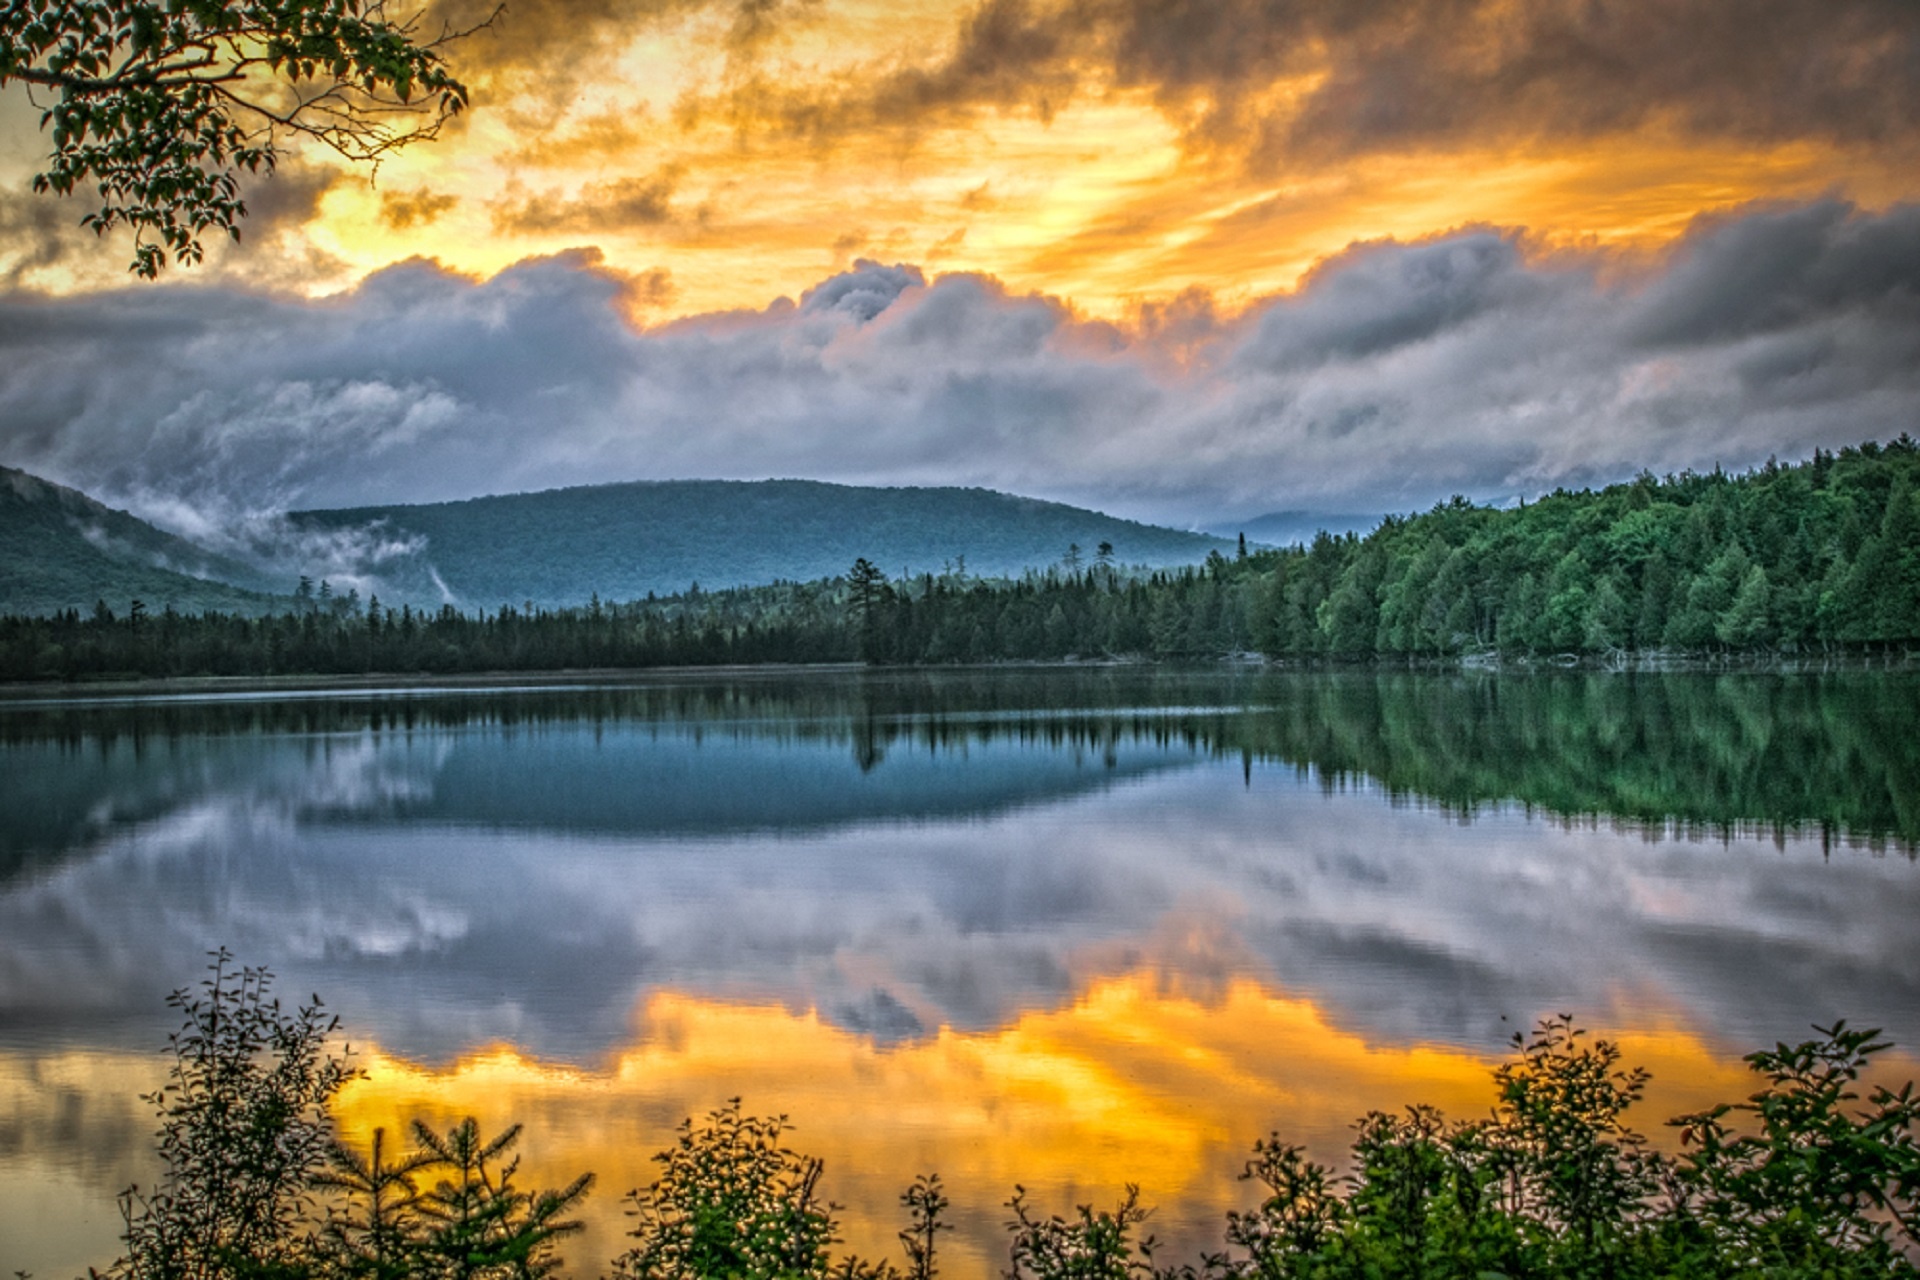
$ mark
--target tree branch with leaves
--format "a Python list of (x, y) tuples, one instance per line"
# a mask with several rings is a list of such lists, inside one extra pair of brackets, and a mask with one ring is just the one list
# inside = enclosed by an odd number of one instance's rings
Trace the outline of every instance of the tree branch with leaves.
[(273, 171), (289, 144), (311, 141), (355, 163), (374, 164), (411, 143), (433, 138), (468, 105), (468, 89), (452, 73), (441, 51), (473, 29), (445, 29), (423, 40), (421, 15), (395, 16), (381, 0), (10, 0), (0, 11), (0, 87), (19, 81), (34, 95), (53, 145), (47, 169), (34, 178), (35, 191), (64, 195), (93, 186), (100, 206), (81, 221), (101, 234), (123, 225), (134, 230), (133, 273), (155, 279), (169, 258), (186, 265), (202, 261), (204, 235), (223, 233), (238, 241), (245, 210), (239, 175)]

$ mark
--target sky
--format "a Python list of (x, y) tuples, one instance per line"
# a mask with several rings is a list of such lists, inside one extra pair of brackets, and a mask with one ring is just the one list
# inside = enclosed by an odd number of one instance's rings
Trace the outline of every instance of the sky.
[[(0, 459), (191, 533), (289, 508), (452, 498), (615, 479), (805, 477), (854, 483), (984, 485), (1181, 526), (1213, 526), (1273, 511), (1410, 512), (1458, 493), (1488, 503), (1656, 472), (1783, 460), (1920, 427), (1920, 4), (1897, 0), (512, 0), (493, 24), (450, 47), (473, 108), (437, 140), (394, 155), (372, 174), (305, 153), (248, 186), (244, 240), (148, 285), (126, 276), (129, 243), (78, 229), (87, 204), (30, 193), (47, 144), (22, 86), (0, 90)], [(485, 17), (484, 0), (437, 0), (426, 30)]]

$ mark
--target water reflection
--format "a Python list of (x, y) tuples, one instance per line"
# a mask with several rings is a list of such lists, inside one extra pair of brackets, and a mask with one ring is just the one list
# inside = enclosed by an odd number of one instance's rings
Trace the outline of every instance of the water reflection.
[[(871, 1256), (894, 1252), (898, 1194), (920, 1171), (939, 1170), (959, 1211), (949, 1271), (962, 1276), (993, 1276), (1004, 1266), (1004, 1201), (1016, 1182), (1037, 1191), (1053, 1209), (1113, 1200), (1132, 1181), (1157, 1205), (1153, 1230), (1177, 1255), (1217, 1246), (1221, 1212), (1247, 1198), (1235, 1179), (1253, 1139), (1276, 1128), (1331, 1158), (1351, 1140), (1349, 1125), (1363, 1110), (1425, 1098), (1464, 1117), (1491, 1106), (1488, 1058), (1449, 1046), (1374, 1044), (1339, 1028), (1316, 1006), (1242, 978), (1207, 993), (1187, 992), (1154, 971), (1099, 979), (1060, 1009), (1030, 1011), (994, 1031), (943, 1033), (911, 1044), (878, 1045), (815, 1016), (767, 1006), (728, 1006), (666, 993), (648, 1000), (631, 1043), (597, 1073), (555, 1068), (507, 1051), (478, 1055), (439, 1071), (383, 1061), (342, 1110), (356, 1134), (422, 1112), (448, 1123), (485, 1109), (538, 1118), (529, 1133), (558, 1128), (567, 1138), (543, 1143), (540, 1176), (553, 1183), (584, 1166), (599, 1169), (607, 1191), (643, 1185), (655, 1175), (646, 1156), (670, 1142), (672, 1125), (737, 1095), (791, 1112), (798, 1147), (827, 1160), (829, 1195), (847, 1206), (848, 1243)], [(1630, 1047), (1669, 1083), (1651, 1105), (1679, 1110), (1708, 1105), (1745, 1087), (1738, 1068), (1682, 1032), (1633, 1032)], [(601, 1205), (590, 1237), (571, 1252), (582, 1260), (613, 1256), (626, 1223)]]
[(618, 1224), (616, 1200), (680, 1117), (734, 1095), (796, 1115), (804, 1142), (852, 1180), (833, 1189), (877, 1250), (890, 1243), (894, 1194), (915, 1171), (937, 1165), (995, 1240), (1006, 1187), (1021, 1178), (1059, 1204), (1143, 1180), (1170, 1222), (1215, 1222), (1244, 1146), (1273, 1123), (1336, 1150), (1359, 1111), (1420, 1097), (1470, 1111), (1485, 1106), (1485, 1065), (1515, 1027), (1562, 1008), (1625, 1032), (1674, 1086), (1721, 1095), (1736, 1053), (1841, 1015), (1920, 1044), (1920, 870), (1914, 866), (1917, 687), (1901, 676), (1606, 679), (1054, 673), (664, 681), (586, 690), (378, 691), (276, 700), (41, 705), (0, 711), (0, 1202), (42, 1175), (84, 1182), (95, 1214), (86, 1251), (1, 1262), (50, 1274), (96, 1261), (112, 1234), (110, 1192), (137, 1172), (149, 1123), (133, 1095), (169, 1025), (161, 1001), (218, 944), (276, 970), (289, 990), (324, 992), (378, 1068), (349, 1111), (355, 1125), (413, 1107), (525, 1120), (542, 1169), (602, 1172), (600, 1261)]
[[(560, 1185), (585, 1168), (599, 1173), (599, 1189), (582, 1214), (588, 1229), (566, 1249), (575, 1274), (593, 1274), (622, 1249), (621, 1193), (655, 1176), (651, 1154), (670, 1144), (676, 1124), (742, 1095), (749, 1106), (792, 1113), (795, 1147), (827, 1161), (826, 1193), (843, 1205), (848, 1246), (873, 1257), (893, 1250), (899, 1191), (918, 1173), (937, 1168), (954, 1199), (957, 1233), (944, 1247), (948, 1275), (992, 1276), (1004, 1260), (1003, 1199), (1020, 1182), (1055, 1207), (1114, 1200), (1127, 1182), (1138, 1183), (1156, 1208), (1153, 1229), (1174, 1257), (1217, 1246), (1222, 1212), (1248, 1199), (1236, 1177), (1253, 1138), (1275, 1130), (1337, 1161), (1361, 1112), (1422, 1099), (1462, 1118), (1491, 1108), (1493, 1054), (1444, 1044), (1378, 1042), (1352, 1033), (1314, 1003), (1241, 977), (1209, 992), (1190, 992), (1163, 972), (1140, 970), (1097, 980), (1061, 1008), (1025, 1012), (1004, 1027), (883, 1045), (808, 1012), (656, 991), (637, 1012), (628, 1039), (594, 1067), (540, 1060), (508, 1045), (482, 1047), (440, 1066), (418, 1064), (363, 1045), (358, 1059), (368, 1074), (344, 1094), (337, 1112), (345, 1138), (364, 1145), (377, 1126), (394, 1133), (416, 1118), (443, 1129), (472, 1114), (491, 1127), (524, 1122), (524, 1185)], [(150, 1060), (90, 1050), (43, 1060), (40, 1075), (70, 1090), (81, 1123), (59, 1133), (53, 1090), (23, 1090), (12, 1157), (72, 1173), (98, 1203), (128, 1179), (147, 1175), (130, 1088)], [(1655, 1082), (1636, 1119), (1660, 1146), (1672, 1146), (1663, 1118), (1743, 1096), (1752, 1086), (1739, 1060), (1645, 1008), (1639, 1025), (1613, 1031), (1632, 1063), (1652, 1069)], [(1918, 1064), (1909, 1054), (1887, 1064), (1887, 1078), (1909, 1078)], [(0, 1054), (0, 1090), (13, 1085), (19, 1061)]]
[[(383, 746), (385, 773), (429, 770), (433, 785), (394, 793), (380, 806), (358, 796), (310, 795), (309, 806), (373, 817), (625, 834), (803, 829), (876, 819), (980, 814), (1090, 786), (1087, 756), (1118, 767), (1121, 747), (1293, 764), (1333, 781), (1360, 778), (1462, 816), (1515, 802), (1564, 817), (1718, 833), (1807, 834), (1892, 847), (1910, 856), (1920, 843), (1920, 740), (1909, 729), (1920, 708), (1920, 672), (1849, 672), (1801, 675), (1232, 673), (1125, 670), (703, 678), (580, 688), (340, 691), (287, 698), (175, 698), (0, 703), (1, 780), (0, 876), (81, 848), (102, 830), (168, 811), (194, 792), (255, 783), (265, 755), (309, 788), (312, 760), (364, 740)], [(459, 743), (458, 756), (400, 764), (390, 743)], [(972, 759), (995, 744), (1018, 751)]]

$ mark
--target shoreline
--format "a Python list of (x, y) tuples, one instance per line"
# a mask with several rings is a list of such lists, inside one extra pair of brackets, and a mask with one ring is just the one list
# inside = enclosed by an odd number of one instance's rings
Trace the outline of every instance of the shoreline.
[(858, 663), (822, 663), (818, 664), (750, 664), (633, 668), (588, 668), (521, 671), (499, 670), (467, 673), (379, 672), (348, 674), (307, 674), (109, 678), (90, 680), (0, 683), (0, 705), (104, 702), (126, 699), (280, 693), (316, 695), (417, 689), (456, 691), (464, 690), (563, 689), (574, 686), (603, 686), (715, 676), (734, 678), (791, 673), (845, 674), (878, 669)]
[(1902, 672), (1920, 670), (1920, 651), (1905, 649), (1880, 653), (1682, 655), (1663, 651), (1609, 655), (1504, 656), (1493, 653), (1452, 656), (1353, 659), (1269, 657), (1251, 654), (1179, 659), (1132, 657), (941, 664), (775, 663), (475, 671), (466, 673), (390, 672), (108, 678), (55, 681), (0, 682), (0, 707), (258, 694), (321, 695), (409, 690), (532, 690), (648, 683), (822, 675), (972, 673), (1006, 671), (1086, 671), (1119, 669), (1218, 670), (1274, 674), (1315, 672), (1534, 675), (1558, 673), (1812, 675), (1843, 672)]

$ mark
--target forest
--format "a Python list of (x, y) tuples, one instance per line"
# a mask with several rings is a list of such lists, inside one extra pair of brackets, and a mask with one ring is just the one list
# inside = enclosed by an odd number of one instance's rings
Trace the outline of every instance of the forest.
[(246, 675), (469, 672), (852, 661), (898, 664), (1260, 656), (1286, 662), (1582, 661), (1615, 666), (1637, 660), (1905, 653), (1920, 639), (1920, 446), (1908, 435), (1738, 474), (1643, 475), (1599, 490), (1558, 491), (1526, 505), (1498, 510), (1456, 498), (1420, 515), (1388, 518), (1366, 536), (1323, 534), (1301, 547), (1213, 552), (1200, 566), (1157, 570), (1120, 564), (1110, 545), (1065, 547), (1057, 565), (1012, 579), (975, 577), (954, 569), (894, 580), (863, 556), (841, 577), (562, 608), (506, 603), (493, 610), (391, 608), (303, 580), (289, 610), (272, 616), (152, 609), (137, 599), (42, 617), (0, 617), (0, 680)]
[[(1860, 1083), (1888, 1042), (1842, 1023), (1816, 1029), (1817, 1039), (1748, 1054), (1755, 1093), (1667, 1123), (1683, 1138), (1676, 1155), (1655, 1148), (1628, 1117), (1651, 1077), (1622, 1061), (1621, 1049), (1561, 1016), (1541, 1021), (1492, 1072), (1494, 1105), (1486, 1117), (1457, 1122), (1422, 1104), (1360, 1117), (1344, 1171), (1317, 1162), (1277, 1133), (1255, 1142), (1243, 1171), (1248, 1207), (1227, 1212), (1219, 1250), (1176, 1262), (1162, 1260), (1145, 1228), (1152, 1211), (1132, 1185), (1113, 1207), (1050, 1213), (1016, 1185), (1006, 1203), (1006, 1280), (1231, 1280), (1543, 1277), (1914, 1277), (1920, 1241), (1920, 1103), (1910, 1082), (1897, 1090)], [(124, 1254), (96, 1275), (121, 1280), (456, 1280), (532, 1280), (561, 1270), (560, 1242), (579, 1228), (566, 1214), (593, 1188), (591, 1172), (551, 1189), (516, 1183), (518, 1125), (486, 1137), (473, 1117), (442, 1131), (416, 1121), (409, 1141), (348, 1144), (334, 1131), (329, 1104), (355, 1073), (319, 1003), (283, 1008), (265, 971), (238, 967), (219, 950), (202, 985), (170, 998), (181, 1017), (168, 1084), (148, 1098), (158, 1112), (158, 1183), (122, 1195)], [(652, 1185), (627, 1193), (631, 1247), (610, 1262), (614, 1280), (934, 1280), (949, 1201), (933, 1171), (902, 1192), (904, 1266), (842, 1254), (823, 1162), (792, 1149), (787, 1117), (748, 1114), (738, 1099), (679, 1130)]]

